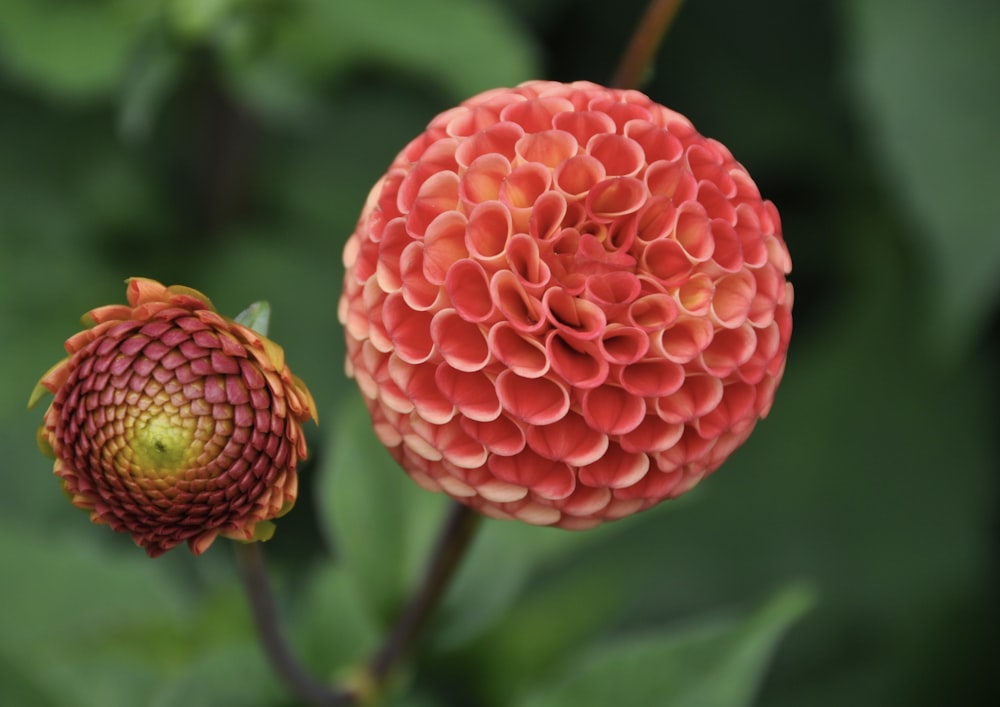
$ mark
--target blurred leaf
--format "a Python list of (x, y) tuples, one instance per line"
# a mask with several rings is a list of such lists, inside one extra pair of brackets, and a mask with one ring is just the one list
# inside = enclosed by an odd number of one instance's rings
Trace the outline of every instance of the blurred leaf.
[(717, 621), (693, 626), (682, 631), (626, 640), (598, 649), (576, 662), (570, 676), (522, 703), (522, 707), (561, 707), (568, 705), (603, 707), (614, 704), (673, 707), (738, 707), (750, 705), (775, 647), (782, 634), (812, 603), (811, 593), (800, 587), (794, 587), (777, 595), (745, 620)]
[(202, 705), (216, 707), (236, 707), (240, 705), (254, 705), (279, 704), (286, 691), (278, 681), (270, 667), (265, 661), (259, 645), (249, 641), (214, 647), (199, 655), (176, 677), (161, 682), (153, 697), (142, 704), (148, 704), (152, 707), (194, 707)]
[(73, 97), (92, 97), (112, 91), (123, 76), (126, 63), (141, 24), (143, 11), (125, 2), (107, 0), (92, 3), (58, 2), (51, 0), (5, 0), (0, 5), (0, 60), (9, 72), (28, 84), (55, 95)]
[(321, 676), (332, 672), (339, 678), (350, 679), (352, 668), (371, 653), (381, 636), (377, 626), (371, 620), (356, 585), (342, 568), (327, 565), (316, 569), (310, 576), (307, 587), (295, 603), (293, 631), (304, 659), (310, 662)]
[(416, 580), (437, 528), (443, 517), (448, 499), (444, 495), (430, 493), (418, 487), (397, 465), (374, 435), (371, 420), (357, 393), (353, 392), (346, 397), (332, 421), (333, 434), (328, 445), (318, 492), (318, 500), (322, 527), (335, 555), (356, 585), (372, 616), (381, 623), (390, 619)]
[(441, 608), (441, 618), (434, 634), (436, 645), (447, 650), (474, 637), (504, 616), (538, 568), (576, 551), (582, 551), (590, 544), (614, 534), (629, 525), (628, 521), (606, 524), (584, 532), (575, 532), (552, 528), (541, 528), (514, 521), (485, 520), (477, 535)]
[[(4, 558), (4, 580), (0, 586), (0, 655), (18, 656), (25, 682), (45, 686), (60, 704), (111, 707), (135, 705), (155, 682), (151, 660), (144, 663), (142, 655), (123, 651), (120, 641), (143, 630), (183, 621), (182, 596), (160, 569), (137, 549), (133, 559), (112, 555), (71, 537), (47, 541), (38, 536), (0, 526), (0, 557)], [(146, 644), (153, 643), (154, 630), (145, 635)], [(79, 520), (86, 524), (84, 513)]]
[(30, 669), (27, 670), (14, 659), (9, 660), (4, 654), (0, 652), (0, 701), (7, 705), (30, 705), (34, 707), (59, 707), (60, 704), (55, 695), (48, 691), (44, 683), (29, 677)]
[(292, 65), (305, 70), (318, 81), (327, 81), (362, 65), (419, 73), (440, 82), (457, 96), (464, 97), (492, 87), (515, 84), (537, 75), (535, 50), (528, 35), (512, 21), (499, 3), (452, 0), (426, 0), (416, 3), (405, 0), (370, 0), (366, 2), (329, 2), (325, 0), (299, 0), (288, 23), (280, 29), (276, 38), (276, 52)]
[(123, 79), (119, 97), (118, 128), (126, 139), (136, 140), (148, 137), (159, 112), (171, 92), (181, 80), (181, 54), (158, 34), (138, 49)]
[(1000, 202), (995, 192), (1000, 180), (1000, 91), (1000, 44), (996, 30), (1000, 25), (1000, 3), (984, 0), (943, 3), (913, 3), (906, 0), (855, 0), (847, 5), (853, 50), (853, 75), (871, 127), (871, 147), (884, 158), (887, 179), (906, 212), (916, 243), (924, 250), (923, 265), (934, 345), (963, 351), (993, 310), (1000, 295)]

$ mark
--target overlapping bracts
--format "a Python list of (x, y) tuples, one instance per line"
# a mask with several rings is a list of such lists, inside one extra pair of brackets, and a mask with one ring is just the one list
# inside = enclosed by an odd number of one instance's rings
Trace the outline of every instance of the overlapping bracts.
[(578, 529), (633, 513), (685, 492), (722, 463), (768, 412), (783, 371), (791, 329), (792, 287), (785, 279), (791, 265), (776, 210), (724, 146), (697, 133), (689, 120), (635, 91), (612, 90), (589, 83), (531, 82), (483, 93), (438, 116), (401, 152), (372, 191), (345, 250), (346, 279), (338, 313), (347, 335), (347, 373), (357, 379), (380, 439), (417, 484), (447, 494), (491, 516)]
[(128, 305), (111, 305), (92, 310), (84, 319), (90, 326), (65, 342), (69, 356), (46, 373), (32, 397), (32, 405), (47, 391), (55, 394), (38, 435), (41, 446), (55, 457), (54, 469), (73, 505), (89, 511), (93, 521), (127, 533), (153, 557), (185, 541), (196, 555), (205, 551), (219, 534), (239, 540), (265, 539), (274, 531), (269, 521), (290, 509), (297, 495), (296, 464), (308, 453), (300, 424), (316, 415), (315, 405), (306, 387), (288, 370), (280, 347), (248, 328), (217, 314), (208, 299), (198, 291), (135, 277), (128, 282)]

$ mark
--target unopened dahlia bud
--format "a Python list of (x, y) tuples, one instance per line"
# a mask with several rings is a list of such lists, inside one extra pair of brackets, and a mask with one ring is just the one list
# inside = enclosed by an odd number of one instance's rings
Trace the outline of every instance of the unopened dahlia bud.
[(628, 515), (686, 492), (717, 467), (748, 437), (757, 420), (767, 414), (783, 371), (791, 329), (792, 287), (785, 279), (791, 265), (775, 208), (724, 146), (699, 134), (686, 118), (635, 91), (541, 81), (483, 93), (440, 115), (401, 152), (372, 191), (344, 254), (347, 271), (339, 312), (347, 331), (348, 373), (356, 378), (381, 440), (417, 484), (446, 493), (490, 516), (577, 529)]
[(128, 305), (109, 305), (92, 310), (83, 318), (88, 327), (65, 342), (69, 356), (44, 374), (28, 405), (34, 405), (47, 391), (55, 394), (39, 432), (40, 445), (55, 458), (54, 470), (73, 504), (90, 512), (91, 520), (128, 534), (153, 557), (185, 541), (196, 555), (205, 551), (219, 534), (241, 541), (266, 540), (274, 530), (270, 521), (291, 509), (297, 494), (296, 464), (308, 453), (300, 424), (316, 415), (315, 405), (305, 385), (288, 370), (281, 347), (251, 329), (217, 314), (208, 298), (194, 290), (134, 277), (128, 281)]

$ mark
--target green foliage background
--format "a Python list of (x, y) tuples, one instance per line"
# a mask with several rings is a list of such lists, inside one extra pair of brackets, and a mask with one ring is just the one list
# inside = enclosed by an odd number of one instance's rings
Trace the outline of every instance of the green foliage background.
[[(999, 703), (998, 662), (998, 299), (1000, 295), (1000, 4), (990, 2), (688, 0), (657, 62), (646, 91), (728, 145), (779, 207), (794, 264), (796, 334), (775, 408), (744, 449), (690, 497), (589, 533), (575, 534), (488, 522), (420, 651), (387, 701), (408, 706), (764, 705), (773, 707), (985, 705)], [(259, 653), (225, 541), (197, 560), (181, 549), (155, 561), (68, 505), (33, 441), (41, 412), (25, 413), (27, 395), (86, 309), (124, 299), (124, 277), (141, 275), (200, 288), (231, 316), (259, 298), (273, 306), (271, 332), (317, 397), (323, 426), (308, 430), (314, 455), (302, 471), (302, 500), (267, 546), (295, 647), (319, 676), (343, 677), (373, 649), (418, 571), (444, 500), (416, 490), (372, 441), (352, 384), (343, 377), (341, 333), (336, 318), (343, 245), (369, 188), (397, 151), (439, 111), (477, 91), (539, 77), (606, 81), (644, 4), (639, 0), (150, 0), (3, 0), (0, 9), (0, 704), (46, 706), (294, 705)]]

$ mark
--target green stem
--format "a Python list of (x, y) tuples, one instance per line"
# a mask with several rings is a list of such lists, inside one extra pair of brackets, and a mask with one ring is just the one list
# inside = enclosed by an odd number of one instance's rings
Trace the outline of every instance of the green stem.
[(667, 31), (675, 18), (684, 0), (650, 0), (644, 15), (637, 26), (613, 76), (610, 86), (620, 88), (638, 88), (643, 84), (658, 50)]

